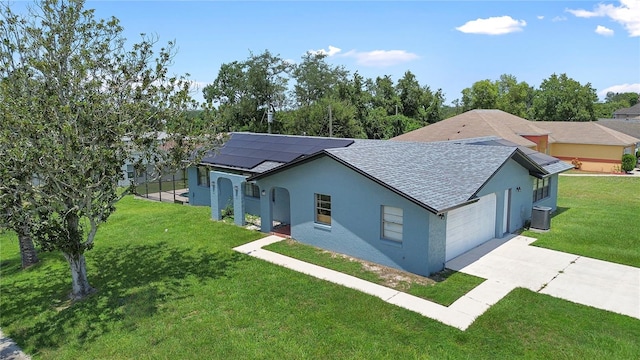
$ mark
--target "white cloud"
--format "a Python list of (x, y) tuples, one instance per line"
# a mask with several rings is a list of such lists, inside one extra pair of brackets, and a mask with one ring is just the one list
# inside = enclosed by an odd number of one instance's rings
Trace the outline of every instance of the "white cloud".
[(567, 20), (567, 18), (563, 16), (557, 16), (552, 19), (552, 22), (556, 22), (565, 21)]
[(538, 16), (537, 17), (538, 20), (543, 20), (545, 17), (541, 15), (540, 15)]
[(605, 36), (612, 36), (614, 35), (614, 31), (613, 30), (603, 26), (599, 25), (596, 28), (595, 32), (598, 34)]
[(627, 31), (630, 37), (636, 37), (640, 36), (640, 0), (621, 0), (619, 7), (612, 4), (598, 4), (593, 11), (590, 11), (582, 9), (567, 9), (566, 11), (577, 17), (585, 18), (598, 17), (607, 17), (622, 25)]
[(640, 93), (640, 83), (634, 83), (630, 84), (624, 83), (626, 84), (615, 85), (611, 86), (600, 91), (598, 94), (600, 97), (604, 98), (608, 92), (619, 93), (624, 93), (631, 92)]
[(342, 56), (355, 58), (358, 65), (374, 67), (387, 67), (411, 61), (417, 59), (419, 56), (413, 53), (408, 52), (404, 50), (377, 50), (366, 52), (361, 52), (352, 50), (342, 55)]
[(323, 49), (315, 50), (309, 50), (308, 53), (315, 54), (320, 54), (329, 56), (333, 56), (343, 51), (339, 48), (329, 45), (328, 50)]
[(502, 16), (500, 17), (492, 17), (484, 19), (479, 18), (475, 20), (469, 21), (460, 27), (456, 27), (456, 30), (466, 33), (496, 35), (501, 35), (521, 31), (526, 24), (525, 20), (516, 20), (508, 16)]

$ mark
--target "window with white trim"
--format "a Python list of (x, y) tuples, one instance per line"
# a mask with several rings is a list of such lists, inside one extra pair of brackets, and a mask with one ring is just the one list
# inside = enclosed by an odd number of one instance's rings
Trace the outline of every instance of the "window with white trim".
[(550, 189), (549, 191), (550, 185), (550, 178), (547, 177), (542, 179), (534, 178), (533, 183), (533, 203), (549, 197)]
[(198, 166), (197, 169), (198, 180), (197, 184), (200, 186), (204, 186), (209, 187), (210, 180), (209, 173), (209, 168), (205, 166)]
[(403, 238), (403, 209), (401, 208), (386, 206), (383, 205), (381, 209), (382, 215), (382, 239), (390, 240), (398, 242), (402, 242)]
[(331, 195), (319, 194), (315, 193), (315, 222), (320, 224), (327, 225), (331, 225)]

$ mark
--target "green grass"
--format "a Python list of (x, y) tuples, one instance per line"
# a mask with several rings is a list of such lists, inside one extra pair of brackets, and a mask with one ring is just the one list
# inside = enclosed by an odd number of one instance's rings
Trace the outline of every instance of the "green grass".
[(558, 210), (551, 220), (551, 230), (546, 233), (527, 231), (522, 234), (539, 239), (533, 245), (593, 258), (640, 267), (640, 179), (636, 177), (615, 176), (605, 177), (576, 177), (560, 176), (559, 187)]
[(16, 236), (8, 232), (0, 234), (0, 328), (36, 359), (426, 359), (491, 359), (516, 358), (635, 359), (640, 352), (640, 320), (579, 305), (522, 289), (516, 289), (481, 316), (464, 332), (387, 303), (378, 298), (314, 278), (232, 251), (232, 247), (257, 239), (264, 234), (209, 220), (209, 209), (138, 200), (128, 197), (118, 205), (118, 210), (99, 231), (95, 247), (87, 253), (89, 280), (99, 291), (83, 301), (71, 304), (65, 300), (70, 287), (69, 269), (58, 253), (40, 254), (41, 263), (27, 270), (19, 270), (20, 259)]
[(351, 260), (342, 256), (338, 256), (318, 248), (293, 241), (282, 241), (264, 247), (264, 249), (272, 251), (304, 261), (338, 271), (378, 284), (387, 286), (446, 306), (450, 305), (485, 280), (471, 275), (449, 271), (440, 273), (436, 282), (430, 279), (408, 274), (406, 281), (390, 284), (380, 273), (365, 268), (360, 262)]

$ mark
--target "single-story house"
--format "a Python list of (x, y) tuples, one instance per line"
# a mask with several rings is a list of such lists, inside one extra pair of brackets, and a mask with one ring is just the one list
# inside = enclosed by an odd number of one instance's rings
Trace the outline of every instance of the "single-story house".
[(550, 132), (550, 154), (555, 157), (568, 162), (577, 159), (581, 164), (580, 168), (585, 171), (610, 172), (619, 171), (623, 154), (635, 154), (637, 144), (640, 143), (640, 139), (625, 134), (604, 126), (596, 122), (558, 122), (548, 121), (538, 125)]
[(616, 119), (625, 119), (640, 118), (640, 103), (638, 103), (628, 108), (619, 109), (613, 113), (613, 117)]
[[(599, 119), (596, 123), (608, 128), (627, 135), (640, 140), (640, 117), (636, 118), (628, 119)], [(640, 141), (636, 145), (636, 151), (640, 150)]]
[[(495, 137), (457, 141), (425, 143), (372, 140), (335, 139), (243, 133), (232, 135), (228, 143), (207, 161), (216, 167), (209, 172), (208, 187), (204, 180), (205, 175), (189, 176), (191, 193), (197, 197), (209, 193), (213, 219), (221, 219), (221, 204), (233, 204), (236, 223), (241, 224), (248, 209), (261, 216), (261, 231), (269, 233), (279, 224), (290, 225), (290, 237), (307, 244), (422, 275), (428, 275), (443, 269), (445, 262), (489, 240), (516, 231), (530, 220), (533, 206), (545, 206), (555, 211), (558, 191), (558, 174), (573, 167), (549, 156)], [(272, 163), (277, 153), (292, 149), (290, 155)], [(309, 148), (314, 143), (318, 150), (300, 155), (303, 146)], [(246, 147), (261, 147), (261, 152), (250, 152)], [(228, 169), (220, 167), (226, 158)], [(293, 141), (301, 148), (291, 148)], [(190, 175), (198, 170), (191, 168)]]
[(569, 162), (574, 160), (580, 161), (582, 170), (590, 171), (611, 172), (621, 165), (621, 159), (624, 154), (634, 152), (639, 139), (600, 125), (596, 122), (571, 122), (531, 121), (512, 115), (500, 110), (486, 110), (476, 109), (464, 113), (398, 136), (392, 139), (402, 141), (436, 141), (451, 140), (489, 136), (496, 136), (510, 141), (518, 145), (545, 153), (562, 160)]

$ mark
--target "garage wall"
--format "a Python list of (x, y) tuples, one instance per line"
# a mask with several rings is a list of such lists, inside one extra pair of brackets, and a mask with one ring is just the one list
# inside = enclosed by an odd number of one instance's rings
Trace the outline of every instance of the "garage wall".
[[(291, 218), (291, 237), (297, 240), (315, 246), (349, 255), (358, 258), (424, 275), (441, 270), (444, 265), (444, 228), (446, 221), (328, 157), (321, 157), (256, 181), (261, 188), (270, 191), (275, 187), (282, 187), (289, 191)], [(399, 243), (381, 238), (381, 205), (403, 208), (403, 241)], [(315, 223), (315, 193), (331, 196), (332, 224), (328, 226)], [(261, 197), (263, 218), (271, 211), (267, 197)], [(433, 242), (428, 241), (430, 236), (439, 236), (442, 238)], [(268, 226), (268, 222), (263, 221), (263, 225)]]
[(523, 227), (525, 221), (531, 218), (532, 198), (533, 194), (531, 177), (527, 169), (524, 168), (515, 161), (510, 158), (502, 167), (480, 190), (477, 195), (479, 197), (492, 193), (496, 193), (496, 226), (495, 237), (503, 237), (503, 229), (505, 205), (505, 189), (512, 189), (511, 194), (511, 202), (510, 211), (508, 215), (508, 232), (511, 233)]

